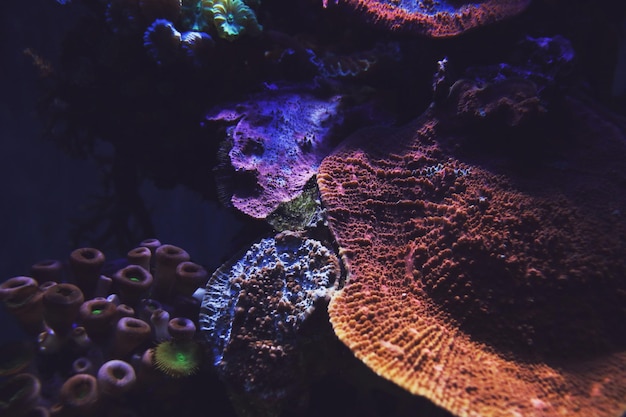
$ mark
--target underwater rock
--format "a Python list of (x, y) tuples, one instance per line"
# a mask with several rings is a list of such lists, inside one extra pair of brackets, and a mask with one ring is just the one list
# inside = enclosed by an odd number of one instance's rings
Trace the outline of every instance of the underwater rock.
[(341, 273), (339, 261), (333, 252), (318, 241), (307, 238), (305, 234), (287, 231), (256, 243), (240, 258), (236, 258), (225, 264), (213, 274), (207, 285), (199, 319), (200, 331), (213, 354), (213, 361), (221, 378), (229, 385), (234, 393), (252, 401), (265, 402), (267, 407), (272, 407), (299, 391), (308, 380), (299, 342), (299, 333), (306, 320), (318, 306), (325, 304), (338, 286)]

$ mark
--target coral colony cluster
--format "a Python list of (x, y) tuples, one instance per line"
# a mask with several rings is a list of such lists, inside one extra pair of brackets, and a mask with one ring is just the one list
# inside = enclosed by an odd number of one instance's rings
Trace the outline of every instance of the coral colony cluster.
[(28, 276), (17, 276), (4, 281), (0, 287), (0, 297), (4, 306), (31, 339), (8, 348), (21, 350), (13, 361), (3, 360), (2, 375), (7, 378), (2, 385), (0, 404), (3, 416), (40, 415), (81, 416), (109, 415), (127, 409), (130, 395), (144, 395), (171, 379), (190, 377), (199, 370), (203, 358), (196, 336), (196, 319), (199, 303), (192, 298), (193, 293), (207, 282), (208, 272), (201, 266), (191, 261), (188, 253), (181, 248), (150, 239), (129, 252), (123, 268), (107, 271), (108, 265), (102, 252), (94, 248), (79, 248), (71, 253), (68, 261), (46, 260), (34, 264)]
[[(221, 379), (231, 387), (231, 391), (262, 400), (262, 407), (271, 409), (286, 399), (291, 399), (302, 390), (303, 381), (307, 381), (307, 363), (301, 328), (320, 304), (324, 307), (340, 283), (341, 269), (338, 257), (318, 240), (308, 238), (305, 233), (284, 231), (272, 238), (266, 238), (255, 244), (240, 258), (228, 262), (215, 272), (207, 286), (199, 316), (199, 328), (213, 352), (212, 360)], [(319, 344), (321, 339), (318, 335), (314, 340)]]
[[(325, 415), (376, 415), (369, 395), (358, 397), (347, 410), (331, 405), (340, 395), (328, 388), (311, 401), (314, 379), (353, 359), (409, 398), (427, 398), (436, 415), (466, 417), (619, 417), (626, 409), (626, 194), (626, 121), (577, 89), (577, 48), (565, 35), (520, 35), (496, 61), (435, 55), (427, 49), (454, 45), (449, 39), (481, 30), (504, 19), (514, 20), (532, 8), (529, 0), (482, 1), (348, 0), (298, 3), (304, 13), (279, 0), (83, 0), (91, 15), (85, 38), (101, 48), (81, 48), (83, 38), (72, 37), (59, 71), (52, 71), (31, 51), (42, 73), (51, 78), (45, 114), (60, 145), (97, 156), (97, 141), (107, 142), (114, 151), (96, 160), (110, 163), (114, 194), (130, 213), (146, 214), (137, 190), (142, 177), (166, 186), (181, 184), (227, 206), (261, 231), (213, 273), (180, 247), (147, 238), (122, 259), (108, 259), (92, 246), (76, 249), (67, 260), (38, 261), (26, 275), (9, 278), (0, 284), (0, 300), (28, 337), (2, 347), (0, 399), (1, 417), (196, 415), (282, 416), (303, 415), (307, 404)], [(424, 410), (386, 404), (380, 415), (416, 415)], [(476, 35), (460, 48), (479, 40), (482, 57), (488, 56), (489, 40)], [(420, 37), (435, 41), (420, 49), (411, 37)], [(428, 72), (426, 91), (414, 80)]]
[[(143, 36), (144, 44), (150, 55), (160, 64), (178, 59), (180, 53), (184, 53), (193, 58), (205, 48), (210, 47), (213, 42), (210, 32), (231, 42), (246, 33), (257, 34), (262, 30), (256, 19), (254, 11), (241, 0), (196, 1), (194, 0), (182, 2), (175, 0), (159, 2), (139, 1), (139, 12), (142, 17), (128, 17), (133, 11), (126, 8), (129, 2), (111, 2), (107, 10), (108, 21), (118, 30), (123, 30), (124, 21), (119, 28), (115, 26), (120, 15), (124, 15), (128, 20), (156, 18), (148, 27)], [(182, 33), (177, 30), (176, 25), (182, 29)]]
[(45, 260), (32, 265), (30, 276), (17, 276), (4, 281), (0, 287), (0, 297), (4, 306), (31, 339), (9, 344), (3, 348), (10, 357), (4, 359), (1, 371), (5, 379), (0, 389), (0, 411), (6, 417), (40, 415), (67, 416), (164, 415), (172, 410), (153, 402), (143, 404), (134, 400), (162, 394), (165, 403), (208, 361), (216, 366), (218, 377), (232, 387), (232, 394), (262, 399), (269, 410), (299, 389), (303, 356), (297, 334), (303, 323), (321, 303), (326, 303), (339, 284), (341, 270), (338, 258), (319, 241), (307, 237), (304, 232), (284, 232), (252, 246), (243, 258), (227, 263), (211, 277), (201, 265), (190, 261), (190, 255), (182, 248), (149, 238), (128, 253), (126, 259), (107, 263), (102, 252), (93, 248), (81, 248), (72, 252), (68, 262)]

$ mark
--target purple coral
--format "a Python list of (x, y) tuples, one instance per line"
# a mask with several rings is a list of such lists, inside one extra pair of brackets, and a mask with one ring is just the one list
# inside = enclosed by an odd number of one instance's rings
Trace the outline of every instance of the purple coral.
[(304, 233), (283, 232), (272, 238), (264, 239), (254, 245), (241, 257), (228, 262), (216, 271), (207, 284), (199, 318), (200, 331), (213, 353), (213, 360), (219, 374), (231, 387), (243, 394), (266, 400), (281, 400), (296, 388), (302, 365), (299, 337), (304, 322), (321, 302), (327, 302), (338, 286), (341, 270), (337, 256), (319, 241), (307, 237)]
[(231, 176), (247, 177), (248, 181), (234, 181), (231, 177), (232, 190), (227, 190), (232, 204), (242, 212), (256, 218), (263, 219), (278, 207), (280, 203), (292, 200), (301, 193), (305, 184), (316, 172), (321, 161), (331, 151), (334, 129), (342, 125), (341, 96), (336, 95), (328, 98), (321, 98), (307, 92), (278, 90), (261, 93), (253, 97), (248, 101), (221, 108), (211, 112), (206, 118), (210, 122), (222, 121), (233, 125), (226, 129), (231, 146), (228, 154), (229, 164), (232, 168)]

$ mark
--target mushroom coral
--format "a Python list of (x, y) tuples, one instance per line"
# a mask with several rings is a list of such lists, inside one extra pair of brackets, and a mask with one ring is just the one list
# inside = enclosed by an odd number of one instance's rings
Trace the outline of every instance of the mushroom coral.
[(505, 19), (521, 13), (529, 4), (531, 0), (489, 0), (477, 2), (454, 1), (410, 0), (345, 0), (344, 4), (358, 12), (364, 14), (366, 19), (377, 25), (382, 26), (392, 31), (399, 31), (426, 35), (432, 37), (448, 37), (458, 35), (468, 30)]
[[(373, 128), (357, 132), (322, 162), (317, 176), (322, 202), (328, 213), (328, 224), (337, 241), (348, 271), (346, 286), (334, 294), (329, 306), (330, 319), (336, 335), (371, 369), (414, 394), (422, 395), (460, 417), (481, 416), (619, 416), (626, 408), (626, 226), (626, 198), (624, 194), (626, 143), (624, 136), (626, 122), (599, 108), (568, 97), (559, 110), (568, 123), (560, 123), (555, 115), (538, 129), (507, 130), (471, 129), (451, 117), (433, 106), (414, 122), (399, 128)], [(506, 149), (516, 134), (516, 152)]]

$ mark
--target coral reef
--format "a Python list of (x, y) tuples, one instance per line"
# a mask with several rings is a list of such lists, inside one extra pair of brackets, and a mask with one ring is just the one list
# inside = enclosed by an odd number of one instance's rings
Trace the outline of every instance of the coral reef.
[(287, 400), (292, 401), (305, 390), (304, 384), (311, 381), (306, 375), (307, 366), (303, 353), (302, 328), (317, 306), (325, 306), (339, 284), (341, 273), (340, 263), (334, 253), (320, 242), (307, 237), (305, 233), (285, 231), (272, 238), (264, 239), (254, 245), (242, 256), (228, 262), (215, 272), (208, 282), (200, 314), (200, 331), (212, 349), (214, 362), (218, 373), (239, 400), (276, 412)]
[[(294, 1), (222, 0), (74, 0), (83, 15), (69, 31), (54, 65), (29, 48), (24, 52), (39, 69), (46, 134), (69, 155), (90, 158), (102, 171), (102, 193), (72, 238), (85, 244), (64, 260), (44, 260), (0, 284), (0, 303), (25, 333), (26, 342), (1, 346), (5, 357), (0, 366), (0, 414), (9, 416), (230, 415), (263, 417), (452, 415), (619, 416), (626, 407), (625, 275), (624, 119), (600, 107), (587, 90), (610, 82), (622, 19), (616, 4), (589, 5), (562, 1), (492, 0), (476, 2), (397, 0)], [(123, 253), (143, 236), (157, 236), (145, 198), (147, 181), (161, 190), (183, 185), (213, 203), (221, 203), (246, 224), (236, 242), (213, 229), (184, 237), (185, 245), (195, 239), (246, 248), (231, 258), (206, 251), (201, 255), (230, 259), (212, 274), (183, 248), (147, 238), (121, 259), (109, 259), (109, 243)], [(179, 208), (193, 222), (189, 209)]]
[(529, 4), (531, 0), (490, 0), (478, 2), (471, 2), (420, 0), (393, 1), (389, 0), (348, 0), (344, 2), (350, 7), (359, 12), (364, 14), (366, 19), (376, 25), (382, 26), (392, 31), (401, 31), (434, 37), (448, 37), (458, 35), (471, 29), (502, 20), (520, 14)]
[[(40, 283), (28, 276), (13, 277), (0, 284), (0, 296), (7, 310), (29, 334), (26, 340), (3, 345), (5, 359), (0, 376), (0, 410), (9, 417), (25, 417), (26, 413), (43, 412), (62, 417), (107, 417), (119, 414), (163, 416), (198, 409), (208, 394), (192, 396), (196, 389), (214, 389), (213, 400), (224, 390), (229, 394), (220, 398), (227, 415), (271, 415), (285, 409), (302, 411), (303, 401), (316, 379), (327, 372), (333, 349), (338, 347), (327, 320), (326, 305), (342, 279), (342, 269), (335, 252), (305, 232), (286, 231), (256, 243), (241, 258), (235, 257), (209, 277), (203, 265), (194, 262), (183, 248), (148, 238), (127, 253), (127, 258), (105, 261), (104, 253), (90, 246), (74, 250), (67, 261), (50, 260), (33, 264), (38, 272), (42, 264), (60, 266), (55, 272), (59, 280)], [(32, 299), (36, 295), (38, 308), (30, 308), (34, 319), (23, 321), (21, 311), (12, 307), (19, 298)], [(325, 349), (329, 355), (319, 356), (318, 351)], [(37, 328), (43, 329), (38, 335), (32, 330)]]
[(220, 107), (206, 115), (207, 123), (220, 122), (231, 124), (227, 129), (228, 141), (228, 156), (222, 176), (222, 186), (227, 199), (240, 211), (255, 218), (263, 219), (278, 207), (280, 203), (291, 200), (301, 193), (306, 183), (316, 172), (320, 162), (331, 150), (338, 129), (343, 122), (344, 112), (341, 107), (341, 96), (319, 97), (304, 89), (287, 89), (262, 93), (245, 102)]
[[(18, 417), (44, 412), (57, 416), (109, 416), (124, 411), (125, 415), (169, 415), (176, 403), (166, 397), (158, 404), (133, 400), (141, 397), (149, 398), (160, 390), (176, 391), (170, 386), (175, 378), (181, 389), (190, 389), (191, 380), (202, 365), (202, 350), (195, 330), (200, 304), (191, 294), (206, 282), (207, 275), (202, 266), (191, 261), (189, 255), (181, 248), (152, 239), (147, 239), (129, 253), (126, 259), (107, 262), (102, 251), (89, 247), (75, 249), (66, 261), (51, 260), (34, 264), (33, 271), (41, 271), (43, 265), (53, 265), (58, 281), (39, 282), (28, 276), (13, 277), (0, 284), (0, 296), (7, 311), (15, 317), (27, 336), (25, 340), (6, 344), (2, 348), (7, 357), (2, 365), (0, 392), (0, 411), (3, 416)], [(30, 312), (26, 321), (22, 311), (14, 305), (29, 306)], [(178, 279), (185, 281), (181, 286), (175, 284)], [(142, 361), (143, 355), (151, 359)]]
[(214, 25), (218, 32), (218, 36), (229, 41), (233, 41), (245, 33), (257, 34), (263, 29), (257, 22), (255, 14), (252, 9), (241, 0), (215, 0), (211, 9)]
[(489, 130), (468, 122), (466, 106), (460, 106), (454, 87), (450, 90), (451, 106), (432, 106), (421, 117), (400, 128), (365, 129), (349, 138), (321, 164), (317, 178), (330, 229), (336, 237), (348, 271), (348, 282), (330, 301), (329, 316), (337, 336), (375, 372), (415, 394), (423, 395), (460, 417), (479, 415), (619, 416), (626, 406), (626, 309), (626, 253), (624, 213), (626, 202), (623, 192), (626, 123), (597, 106), (566, 95), (552, 101), (550, 117), (542, 116), (542, 122), (522, 128), (509, 110), (526, 114), (527, 106), (508, 106), (502, 112), (502, 99), (537, 102), (541, 94), (527, 94), (527, 84), (515, 82), (506, 84), (481, 97), (491, 119)]

